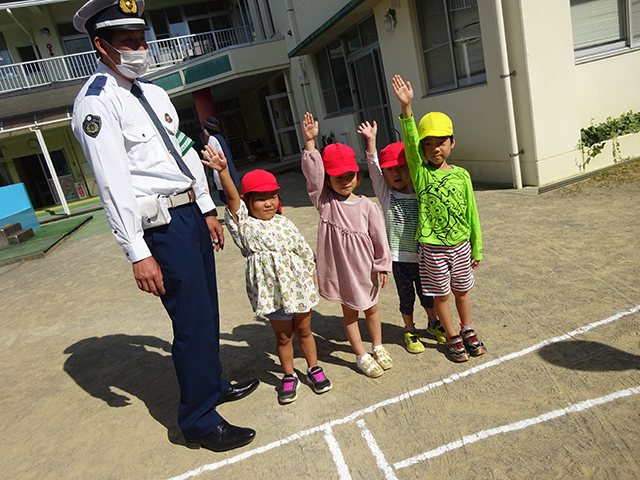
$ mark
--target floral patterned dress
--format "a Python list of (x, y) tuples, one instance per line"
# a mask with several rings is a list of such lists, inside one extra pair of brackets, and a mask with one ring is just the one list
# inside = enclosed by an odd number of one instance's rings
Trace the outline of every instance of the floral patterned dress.
[(264, 315), (283, 308), (286, 313), (302, 313), (308, 311), (320, 301), (313, 277), (315, 272), (315, 263), (313, 251), (295, 225), (283, 215), (276, 214), (271, 220), (262, 220), (250, 216), (245, 203), (241, 200), (236, 221), (227, 209), (225, 215), (225, 222), (235, 243), (240, 249), (245, 261), (246, 290), (253, 309), (257, 315)]

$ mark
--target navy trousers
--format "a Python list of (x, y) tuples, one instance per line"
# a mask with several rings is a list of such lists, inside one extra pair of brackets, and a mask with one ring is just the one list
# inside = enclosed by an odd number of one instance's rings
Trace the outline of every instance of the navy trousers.
[(222, 368), (219, 356), (219, 315), (214, 254), (209, 230), (197, 204), (193, 203), (170, 210), (172, 221), (167, 225), (145, 231), (145, 240), (162, 271), (166, 293), (160, 298), (172, 321), (174, 336), (172, 354), (181, 393), (178, 422), (186, 439), (193, 439), (208, 435), (223, 421), (215, 408), (220, 397), (231, 385), (221, 377)]

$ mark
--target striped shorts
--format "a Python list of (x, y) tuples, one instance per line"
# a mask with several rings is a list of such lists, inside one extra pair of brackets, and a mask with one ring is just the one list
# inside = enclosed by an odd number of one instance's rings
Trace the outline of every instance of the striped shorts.
[(419, 267), (422, 290), (425, 295), (441, 296), (449, 294), (452, 289), (461, 292), (469, 291), (473, 287), (475, 282), (471, 266), (471, 246), (469, 240), (461, 244), (453, 247), (419, 243)]

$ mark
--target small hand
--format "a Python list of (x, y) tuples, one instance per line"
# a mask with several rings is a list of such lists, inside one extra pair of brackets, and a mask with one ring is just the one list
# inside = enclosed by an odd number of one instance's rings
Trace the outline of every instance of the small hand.
[(383, 288), (386, 286), (388, 278), (388, 273), (384, 272), (380, 272), (379, 275), (380, 280), (381, 284), (381, 288)]
[(472, 260), (471, 264), (471, 268), (474, 269), (478, 267), (480, 263), (480, 260)]
[(376, 136), (377, 132), (377, 125), (375, 121), (373, 121), (373, 125), (372, 125), (367, 121), (366, 121), (360, 125), (357, 130), (357, 132), (361, 134), (367, 138), (368, 139), (374, 138)]
[(303, 122), (303, 130), (305, 137), (307, 141), (313, 140), (317, 137), (319, 129), (318, 126), (318, 122), (313, 120), (313, 115), (307, 112), (304, 117)]
[(411, 86), (410, 82), (404, 82), (400, 75), (394, 75), (392, 82), (392, 86), (396, 96), (402, 105), (406, 105), (410, 104), (414, 96), (414, 93)]
[(214, 249), (217, 252), (224, 248), (224, 232), (222, 227), (216, 217), (212, 216), (206, 216), (205, 219), (207, 223), (208, 228), (210, 232)]
[(139, 289), (145, 292), (158, 296), (165, 294), (165, 289), (163, 283), (163, 277), (161, 269), (153, 257), (151, 256), (132, 264), (134, 276)]
[(210, 145), (206, 145), (204, 150), (201, 151), (204, 159), (200, 161), (205, 165), (208, 166), (214, 170), (221, 172), (227, 168), (227, 160), (224, 155), (222, 151), (218, 152), (212, 147)]

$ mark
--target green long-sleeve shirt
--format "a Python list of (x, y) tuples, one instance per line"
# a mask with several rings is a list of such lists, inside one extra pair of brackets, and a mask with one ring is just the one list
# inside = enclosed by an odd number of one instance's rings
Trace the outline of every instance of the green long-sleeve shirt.
[(413, 117), (405, 119), (400, 117), (402, 127), (406, 157), (419, 205), (419, 222), (415, 240), (432, 245), (456, 246), (470, 239), (473, 260), (482, 260), (482, 242), (479, 218), (470, 177), (467, 171), (460, 167), (454, 166), (449, 170), (441, 170), (431, 167), (423, 158), (418, 133)]

